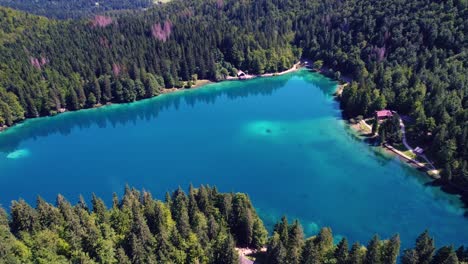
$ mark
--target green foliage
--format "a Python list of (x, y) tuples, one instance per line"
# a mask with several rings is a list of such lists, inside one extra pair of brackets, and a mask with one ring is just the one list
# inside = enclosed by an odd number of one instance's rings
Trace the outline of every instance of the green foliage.
[(418, 261), (419, 262), (417, 263), (426, 264), (430, 263), (432, 258), (434, 254), (435, 248), (433, 239), (429, 236), (427, 229), (426, 231), (417, 238), (416, 243), (416, 248), (415, 248)]
[[(348, 241), (344, 237), (336, 246), (333, 242), (333, 236), (330, 228), (322, 228), (316, 236), (304, 239), (302, 233), (294, 231), (299, 227), (299, 223), (296, 221), (289, 226), (287, 220), (284, 216), (281, 221), (276, 224), (274, 232), (267, 245), (266, 259), (266, 263), (289, 263), (312, 264), (330, 263), (343, 264), (375, 264), (379, 263), (388, 264), (396, 264), (398, 260), (398, 256), (400, 252), (400, 239), (399, 235), (395, 235), (388, 240), (380, 240), (377, 235), (370, 240), (367, 247), (363, 247), (357, 242), (352, 245), (351, 249), (348, 249)], [(459, 259), (464, 259), (468, 258), (468, 250), (461, 246), (457, 251), (454, 251), (453, 246), (447, 246), (441, 247), (434, 255), (435, 249), (432, 240), (426, 231), (418, 237), (415, 248), (405, 250), (401, 258), (403, 264), (429, 263), (433, 264), (444, 263), (459, 263)], [(297, 252), (301, 252), (300, 257), (296, 258)], [(290, 232), (289, 233), (283, 232), (286, 227)]]
[(379, 238), (376, 234), (369, 243), (367, 247), (366, 258), (365, 256), (364, 264), (378, 264), (383, 262), (381, 260), (382, 256), (381, 247), (380, 243), (381, 243)]
[[(22, 200), (12, 202), (10, 219), (0, 207), (0, 263), (228, 263), (239, 263), (238, 254), (235, 248), (238, 244), (233, 236), (234, 231), (227, 224), (241, 222), (234, 214), (228, 216), (222, 215), (219, 201), (235, 201), (235, 197), (242, 199), (242, 203), (236, 203), (237, 211), (250, 212), (252, 220), (257, 226), (253, 230), (260, 233), (256, 247), (260, 248), (265, 244), (266, 232), (263, 224), (256, 214), (247, 196), (240, 194), (220, 194), (215, 189), (203, 186), (199, 189), (191, 188), (189, 195), (193, 196), (193, 202), (187, 204), (188, 197), (180, 188), (172, 194), (173, 200), (171, 204), (152, 199), (151, 194), (126, 187), (124, 196), (120, 200), (114, 195), (114, 206), (108, 210), (103, 201), (93, 194), (91, 201), (92, 210), (88, 209), (86, 203), (81, 196), (78, 205), (71, 205), (61, 194), (57, 198), (57, 207), (49, 204), (39, 197), (35, 209)], [(235, 233), (239, 241), (246, 241), (242, 233)], [(216, 226), (216, 234), (212, 234), (208, 226)], [(197, 211), (191, 217), (183, 211)], [(194, 225), (190, 226), (191, 221)]]
[(315, 62), (314, 60), (313, 67), (314, 69), (319, 70), (322, 68), (324, 63), (323, 60), (316, 60)]
[[(266, 263), (317, 264), (325, 263), (348, 264), (378, 263), (393, 264), (397, 262), (400, 245), (399, 235), (395, 235), (391, 239), (382, 241), (376, 236), (369, 242), (367, 249), (356, 242), (349, 250), (346, 237), (334, 246), (331, 228), (322, 228), (316, 236), (305, 238), (300, 223), (296, 220), (290, 225), (285, 217), (275, 225), (275, 230), (265, 245), (262, 241), (266, 238), (266, 232), (246, 194), (220, 193), (214, 188), (202, 186), (198, 189), (190, 187), (188, 196), (180, 188), (167, 197), (167, 202), (152, 199), (151, 194), (126, 187), (124, 196), (119, 200), (115, 194), (112, 208), (107, 209), (102, 200), (94, 195), (91, 200), (93, 210), (89, 210), (82, 196), (76, 205), (71, 205), (63, 196), (58, 195), (55, 207), (38, 197), (35, 209), (22, 200), (12, 202), (10, 217), (0, 206), (0, 263), (182, 263), (195, 263), (230, 264), (239, 263), (239, 254), (236, 247), (244, 247), (251, 236), (245, 229), (245, 213), (250, 214), (254, 223), (253, 232), (261, 234), (257, 241), (262, 244), (250, 244), (251, 249), (260, 249), (266, 246), (266, 253), (257, 252)], [(403, 264), (413, 264), (420, 263), (437, 264), (442, 263), (455, 264), (468, 259), (468, 250), (461, 246), (456, 252), (452, 246), (444, 246), (437, 250), (427, 231), (418, 237), (415, 248), (405, 250), (401, 260)], [(177, 213), (178, 208), (183, 210), (184, 206), (189, 213)], [(184, 214), (188, 216), (187, 223), (183, 223)], [(231, 213), (223, 213), (227, 208), (232, 208)]]
[(347, 264), (348, 262), (348, 242), (346, 238), (343, 238), (338, 244), (334, 253), (334, 256), (337, 262), (335, 263), (340, 264)]
[(153, 0), (118, 0), (96, 1), (77, 0), (73, 1), (61, 0), (52, 1), (42, 0), (35, 1), (31, 0), (20, 1), (8, 0), (0, 0), (0, 5), (26, 11), (35, 14), (55, 18), (64, 19), (85, 17), (94, 14), (102, 13), (107, 11), (116, 10), (139, 9), (151, 7), (153, 4)]
[[(386, 120), (379, 125), (378, 124), (378, 129), (379, 133), (381, 136), (381, 140), (383, 143), (387, 142), (391, 144), (398, 144), (402, 142), (402, 134), (400, 126), (400, 117), (396, 114), (395, 113), (392, 117)], [(374, 129), (374, 124), (373, 126), (373, 131)]]

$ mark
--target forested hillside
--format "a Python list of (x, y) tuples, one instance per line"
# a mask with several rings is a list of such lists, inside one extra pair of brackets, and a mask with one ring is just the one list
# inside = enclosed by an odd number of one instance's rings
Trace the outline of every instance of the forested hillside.
[(96, 14), (114, 10), (139, 9), (151, 7), (154, 3), (161, 2), (166, 2), (167, 0), (162, 1), (142, 0), (72, 0), (74, 1), (66, 0), (0, 0), (0, 5), (28, 12), (34, 14), (54, 18), (63, 19), (87, 17)]
[(398, 111), (399, 115), (408, 115), (414, 121), (409, 124), (409, 135), (417, 144), (430, 147), (428, 153), (443, 170), (443, 177), (446, 182), (452, 182), (468, 191), (468, 147), (467, 143), (468, 127), (467, 92), (468, 60), (467, 53), (468, 41), (466, 34), (468, 27), (468, 10), (466, 1), (372, 1), (338, 1), (319, 16), (312, 14), (299, 18), (296, 38), (296, 42), (304, 49), (304, 57), (324, 60), (325, 64), (353, 77), (356, 82), (350, 89), (345, 89), (342, 98), (342, 106), (348, 116), (372, 116), (374, 111), (386, 108)]
[[(357, 264), (363, 263), (374, 264), (382, 263), (389, 264), (396, 263), (400, 250), (400, 242), (398, 234), (387, 240), (381, 240), (376, 236), (368, 243), (367, 248), (356, 242), (349, 248), (347, 239), (343, 238), (338, 244), (334, 244), (331, 229), (323, 228), (318, 235), (305, 239), (300, 223), (296, 221), (289, 225), (285, 217), (275, 226), (273, 235), (269, 238), (262, 222), (258, 217), (249, 199), (245, 194), (219, 193), (216, 188), (202, 186), (197, 189), (190, 187), (188, 195), (180, 188), (171, 194), (166, 194), (165, 202), (153, 199), (149, 192), (141, 192), (127, 187), (122, 199), (114, 195), (112, 206), (108, 209), (102, 199), (93, 195), (89, 206), (82, 196), (74, 206), (59, 194), (55, 206), (38, 197), (35, 209), (22, 200), (12, 202), (9, 215), (0, 207), (0, 263), (117, 263), (121, 264), (164, 263), (186, 264), (197, 263), (230, 264), (239, 263), (239, 254), (235, 247), (248, 247), (254, 249), (260, 249), (266, 245), (268, 251), (259, 254), (257, 259), (260, 263), (283, 264), (318, 263)], [(454, 264), (468, 261), (468, 249), (461, 247), (455, 251), (453, 246), (444, 246), (437, 250), (431, 237), (426, 231), (418, 237), (415, 248), (405, 250), (402, 256), (402, 264), (414, 264), (419, 263), (438, 264), (443, 263)]]
[(343, 92), (342, 106), (347, 116), (371, 116), (374, 110), (388, 108), (396, 111), (412, 120), (407, 126), (409, 138), (428, 149), (427, 153), (442, 170), (443, 181), (456, 186), (459, 191), (468, 193), (467, 144), (467, 42), (468, 14), (466, 1), (395, 0), (381, 1), (249, 0), (245, 1), (225, 0), (177, 0), (139, 13), (125, 12), (71, 21), (54, 21), (0, 8), (0, 126), (9, 126), (25, 118), (49, 115), (68, 110), (75, 110), (108, 103), (128, 102), (157, 95), (166, 87), (189, 87), (197, 79), (223, 80), (227, 75), (235, 75), (238, 69), (252, 73), (274, 72), (286, 69), (301, 57), (313, 60), (321, 60), (336, 71), (334, 76), (347, 75), (356, 81)]

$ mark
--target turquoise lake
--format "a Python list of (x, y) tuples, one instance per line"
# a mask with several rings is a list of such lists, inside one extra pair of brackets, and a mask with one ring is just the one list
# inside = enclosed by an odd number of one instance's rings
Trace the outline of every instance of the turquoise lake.
[(363, 142), (350, 131), (342, 120), (338, 104), (332, 96), (337, 84), (319, 75), (304, 70), (278, 77), (210, 84), (203, 88), (183, 91), (130, 104), (106, 106), (102, 108), (62, 114), (57, 116), (30, 120), (0, 134), (0, 203), (8, 209), (11, 200), (22, 198), (34, 205), (38, 194), (54, 204), (57, 193), (61, 193), (73, 203), (77, 202), (80, 194), (89, 199), (93, 191), (110, 205), (113, 191), (122, 194), (125, 184), (152, 192), (155, 197), (163, 198), (165, 192), (174, 190), (179, 186), (187, 189), (191, 182), (195, 187), (203, 184), (216, 185), (221, 192), (247, 192), (269, 229), (283, 215), (299, 219), (308, 235), (314, 234), (323, 226), (330, 226), (337, 237), (346, 236), (351, 241), (367, 242), (376, 232), (384, 239), (398, 232), (401, 236), (403, 248), (412, 246), (417, 235), (428, 228), (438, 244), (468, 245), (468, 219), (458, 197), (445, 194), (439, 188), (431, 187), (426, 176)]

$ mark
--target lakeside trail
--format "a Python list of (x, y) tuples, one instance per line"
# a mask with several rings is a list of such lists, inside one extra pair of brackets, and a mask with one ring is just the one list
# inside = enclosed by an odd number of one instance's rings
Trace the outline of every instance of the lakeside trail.
[[(423, 158), (427, 163), (423, 163), (411, 157), (389, 144), (383, 144), (384, 149), (388, 150), (388, 152), (395, 155), (399, 157), (406, 162), (411, 166), (417, 169), (422, 169), (432, 178), (436, 180), (440, 179), (439, 172), (430, 161), (424, 154), (419, 154), (409, 145), (407, 141), (406, 136), (405, 126), (402, 119), (400, 117), (400, 128), (402, 135), (402, 142), (406, 149), (415, 154), (419, 157)], [(364, 120), (361, 120), (358, 124), (363, 126), (372, 131), (372, 127)], [(354, 129), (365, 133), (369, 133), (358, 126), (350, 126)]]
[(251, 256), (256, 254), (259, 253), (264, 253), (268, 250), (266, 249), (268, 248), (264, 247), (259, 250), (252, 249), (248, 248), (242, 248), (236, 247), (237, 252), (238, 250), (239, 258), (239, 263), (242, 264), (254, 264), (256, 263), (255, 259), (253, 260), (250, 259), (246, 256)]
[(408, 150), (424, 159), (426, 162), (426, 168), (428, 164), (430, 171), (429, 169), (428, 174), (431, 170), (433, 174), (434, 173), (438, 175), (438, 171), (437, 170), (434, 166), (432, 162), (430, 162), (426, 155), (422, 154), (418, 154), (407, 142), (405, 128), (405, 126), (402, 119), (400, 117), (399, 121), (400, 123), (400, 127), (402, 135), (402, 142), (404, 145)]
[[(278, 76), (293, 72), (299, 70), (301, 67), (301, 62), (298, 62), (295, 64), (290, 68), (284, 71), (276, 73), (267, 73), (256, 75), (244, 75), (243, 77), (239, 77), (227, 76), (225, 80), (221, 80), (220, 82), (224, 81), (245, 80), (257, 78)], [(206, 79), (201, 79), (196, 81), (195, 85), (189, 88), (166, 88), (161, 91), (161, 94), (166, 94), (187, 90), (201, 88), (208, 84), (214, 83), (216, 82)]]
[(345, 82), (344, 84), (340, 84), (337, 86), (337, 90), (335, 92), (335, 96), (341, 97), (340, 96), (342, 95), (343, 91), (345, 88), (345, 87), (349, 85), (349, 82)]
[(267, 73), (255, 75), (246, 74), (242, 77), (238, 77), (228, 76), (227, 75), (226, 80), (243, 80), (256, 78), (263, 77), (270, 77), (282, 75), (296, 71), (301, 68), (301, 62), (297, 62), (290, 68), (281, 72), (271, 73)]

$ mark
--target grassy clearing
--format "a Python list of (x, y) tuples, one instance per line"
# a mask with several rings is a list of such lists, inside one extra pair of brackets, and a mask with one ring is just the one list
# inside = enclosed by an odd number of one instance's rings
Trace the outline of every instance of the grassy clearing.
[(413, 159), (417, 159), (417, 155), (411, 151), (406, 148), (402, 143), (393, 145), (395, 148), (407, 156)]

